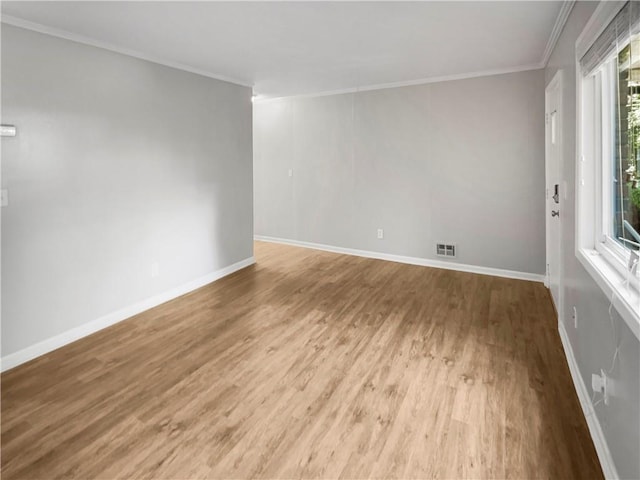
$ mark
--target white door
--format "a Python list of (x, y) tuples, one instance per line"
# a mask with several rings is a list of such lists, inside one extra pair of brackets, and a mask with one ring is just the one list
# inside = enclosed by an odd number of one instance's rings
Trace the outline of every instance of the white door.
[(563, 219), (562, 204), (565, 199), (564, 184), (561, 180), (562, 152), (562, 96), (562, 78), (561, 71), (558, 71), (545, 90), (545, 132), (546, 160), (545, 164), (546, 176), (546, 283), (550, 291), (557, 313), (560, 317), (563, 311), (562, 298), (561, 271), (561, 223)]

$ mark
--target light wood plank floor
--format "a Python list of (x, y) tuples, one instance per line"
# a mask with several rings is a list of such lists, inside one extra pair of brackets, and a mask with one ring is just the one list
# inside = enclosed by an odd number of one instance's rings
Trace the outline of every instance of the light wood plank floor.
[(547, 291), (541, 284), (380, 261), (257, 242), (257, 265), (116, 325), (2, 375), (2, 479), (71, 478), (83, 479), (150, 478), (450, 478), (603, 478), (568, 371)]

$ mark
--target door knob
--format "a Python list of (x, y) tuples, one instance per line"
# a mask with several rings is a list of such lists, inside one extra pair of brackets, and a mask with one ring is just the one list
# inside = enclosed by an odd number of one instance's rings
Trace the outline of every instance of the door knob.
[(559, 217), (559, 211), (557, 210), (552, 210), (551, 212), (551, 216), (554, 217)]

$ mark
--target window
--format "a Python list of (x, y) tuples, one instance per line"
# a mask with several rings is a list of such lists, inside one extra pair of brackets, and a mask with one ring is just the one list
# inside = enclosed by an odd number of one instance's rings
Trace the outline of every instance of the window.
[[(594, 98), (590, 99), (595, 105), (597, 117), (593, 119), (598, 133), (595, 137), (597, 156), (597, 162), (601, 164), (599, 179), (602, 185), (599, 197), (602, 206), (597, 228), (600, 241), (595, 243), (596, 250), (621, 266), (621, 273), (625, 275), (636, 273), (638, 269), (632, 267), (637, 255), (630, 253), (640, 250), (640, 172), (637, 167), (640, 156), (640, 51), (640, 34), (631, 38), (631, 42), (625, 46), (616, 48), (616, 52), (591, 74), (595, 85)], [(629, 275), (629, 281), (636, 286), (635, 275)]]
[(640, 173), (638, 166), (640, 153), (640, 34), (632, 35), (630, 43), (620, 50), (614, 62), (617, 87), (614, 91), (615, 98), (614, 125), (613, 134), (616, 141), (613, 158), (612, 180), (613, 198), (613, 219), (611, 231), (613, 238), (621, 242), (622, 246), (636, 251), (640, 249)]
[(618, 300), (616, 307), (640, 338), (640, 270), (638, 266), (640, 247), (640, 3), (603, 2), (577, 42), (579, 127), (577, 256), (607, 294)]

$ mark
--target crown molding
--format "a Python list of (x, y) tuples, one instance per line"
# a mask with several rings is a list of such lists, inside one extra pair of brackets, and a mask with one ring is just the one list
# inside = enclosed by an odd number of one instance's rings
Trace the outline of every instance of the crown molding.
[(309, 98), (336, 95), (369, 91), (393, 88), (413, 86), (450, 81), (461, 80), (490, 76), (507, 74), (540, 69), (545, 68), (542, 63), (531, 64), (499, 69), (491, 69), (480, 71), (434, 77), (430, 77), (407, 81), (394, 82), (382, 84), (375, 84), (343, 89), (300, 94), (272, 96), (274, 97), (256, 95), (254, 103), (261, 103), (280, 99)]
[[(559, 37), (574, 4), (575, 0), (569, 0), (564, 2), (555, 23), (541, 62), (504, 68), (492, 69), (456, 74), (423, 78), (405, 81), (365, 85), (342, 89), (299, 94), (267, 96), (263, 97), (258, 95), (253, 102), (258, 103), (284, 98), (308, 98), (343, 94), (419, 85), (505, 74), (541, 69), (545, 67), (549, 57)], [(2, 15), (0, 21), (6, 24), (114, 52), (169, 67), (214, 79), (254, 89), (255, 95), (255, 85), (247, 81), (222, 75), (144, 53), (137, 50), (125, 48), (60, 29), (33, 22), (9, 15)]]
[(545, 48), (542, 59), (541, 65), (546, 66), (553, 51), (562, 32), (570, 14), (575, 4), (575, 0), (565, 0), (563, 3), (559, 12)]
[(207, 77), (217, 80), (242, 86), (252, 88), (253, 84), (246, 81), (195, 68), (181, 63), (172, 61), (151, 55), (132, 49), (125, 48), (114, 45), (110, 43), (97, 40), (61, 29), (44, 25), (8, 15), (2, 15), (0, 20), (2, 23), (48, 35), (103, 49), (172, 68)]

